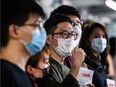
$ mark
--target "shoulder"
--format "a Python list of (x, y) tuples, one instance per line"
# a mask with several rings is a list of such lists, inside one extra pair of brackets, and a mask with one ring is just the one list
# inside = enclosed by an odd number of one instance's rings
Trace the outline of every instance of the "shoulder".
[(3, 60), (1, 60), (1, 75), (2, 87), (31, 87), (30, 81), (29, 80), (25, 72), (22, 70), (17, 66), (7, 61)]

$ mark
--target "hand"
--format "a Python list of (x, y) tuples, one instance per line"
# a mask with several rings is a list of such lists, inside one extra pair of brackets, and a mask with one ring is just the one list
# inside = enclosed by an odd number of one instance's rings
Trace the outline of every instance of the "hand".
[(81, 48), (75, 48), (72, 52), (72, 58), (73, 64), (71, 65), (75, 65), (79, 67), (84, 63), (84, 60), (86, 55), (83, 49)]
[(94, 84), (87, 84), (86, 87), (95, 87)]
[(77, 76), (80, 68), (84, 62), (85, 56), (86, 55), (84, 51), (85, 50), (83, 50), (80, 48), (75, 48), (72, 52), (72, 66), (70, 70), (70, 73), (75, 79)]
[(87, 68), (88, 68), (87, 64), (85, 62), (84, 64), (83, 62), (82, 67)]

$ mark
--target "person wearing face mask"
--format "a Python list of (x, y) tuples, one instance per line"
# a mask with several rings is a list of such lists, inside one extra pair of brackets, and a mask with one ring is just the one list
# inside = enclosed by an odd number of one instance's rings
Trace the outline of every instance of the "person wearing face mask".
[(26, 65), (25, 70), (26, 68), (26, 72), (30, 80), (33, 87), (52, 87), (51, 84), (52, 86), (54, 82), (52, 82), (52, 76), (50, 76), (49, 69), (49, 58), (50, 52), (46, 45), (45, 45), (43, 49), (38, 53), (30, 57), (27, 62)]
[[(106, 87), (107, 72), (108, 68), (108, 63), (107, 59), (108, 51), (108, 36), (107, 31), (105, 27), (99, 23), (93, 22), (85, 22), (83, 26), (82, 27), (82, 36), (81, 38), (79, 47), (83, 48), (87, 55), (87, 59), (88, 58), (93, 62), (94, 62), (95, 65), (89, 66), (92, 64), (87, 64), (89, 69), (93, 70), (94, 72), (93, 77), (93, 81), (92, 81), (95, 86), (96, 87)], [(96, 64), (99, 66), (101, 66), (96, 69), (94, 68)], [(99, 72), (100, 71), (98, 71), (100, 67), (103, 69), (103, 70)]]
[(25, 72), (25, 65), (29, 57), (39, 52), (43, 47), (45, 43), (46, 39), (46, 34), (45, 30), (40, 24), (45, 17), (44, 11), (43, 10), (35, 1), (31, 0), (3, 0), (2, 3), (2, 19), (1, 26), (2, 24), (1, 31), (1, 43), (0, 54), (1, 60), (0, 58), (1, 64), (1, 80), (0, 78), (1, 86), (4, 87), (32, 87), (28, 78)]
[[(77, 47), (77, 49), (80, 41), (82, 31), (81, 28), (82, 24), (81, 17), (78, 11), (78, 10), (71, 6), (66, 5), (62, 5), (60, 6), (51, 12), (50, 17), (51, 17), (56, 14), (63, 14), (67, 16), (71, 19), (74, 31), (78, 34), (78, 36), (74, 42), (73, 43), (73, 47)], [(72, 64), (72, 60), (71, 55), (70, 55), (66, 57), (64, 61), (64, 63), (67, 67), (71, 68)]]
[[(53, 16), (46, 20), (46, 23), (45, 21), (44, 26), (46, 30), (47, 34), (47, 38), (46, 42), (50, 50), (50, 63), (53, 79), (54, 77), (55, 81), (61, 84), (61, 87), (79, 87), (78, 80), (77, 82), (76, 78), (79, 72), (79, 70), (84, 61), (85, 56), (85, 52), (80, 48), (74, 48), (73, 43), (76, 39), (78, 36), (78, 35), (73, 29), (72, 23), (69, 17), (66, 16), (62, 14), (57, 14)], [(69, 55), (72, 55), (72, 60), (73, 58), (71, 69), (70, 69), (62, 63), (64, 63), (64, 58)]]

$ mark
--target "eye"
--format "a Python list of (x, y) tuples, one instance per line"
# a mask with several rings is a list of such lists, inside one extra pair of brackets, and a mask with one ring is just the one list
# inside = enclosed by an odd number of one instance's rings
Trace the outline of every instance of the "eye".
[(101, 37), (106, 38), (106, 35), (105, 34)]
[(101, 38), (97, 35), (95, 35), (94, 38)]
[(45, 58), (47, 59), (44, 59), (44, 61), (46, 64), (49, 63), (49, 58)]

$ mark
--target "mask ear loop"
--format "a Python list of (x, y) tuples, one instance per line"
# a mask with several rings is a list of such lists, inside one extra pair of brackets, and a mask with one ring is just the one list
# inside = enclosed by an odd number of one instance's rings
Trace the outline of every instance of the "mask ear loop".
[[(55, 47), (52, 43), (52, 41), (49, 37), (49, 39), (51, 42), (51, 44), (50, 44), (52, 48), (53, 48), (56, 52)], [(50, 35), (52, 38), (53, 39), (57, 40), (58, 41), (54, 36), (50, 34)]]
[(27, 44), (27, 42), (21, 39), (19, 39), (20, 42), (25, 45)]

